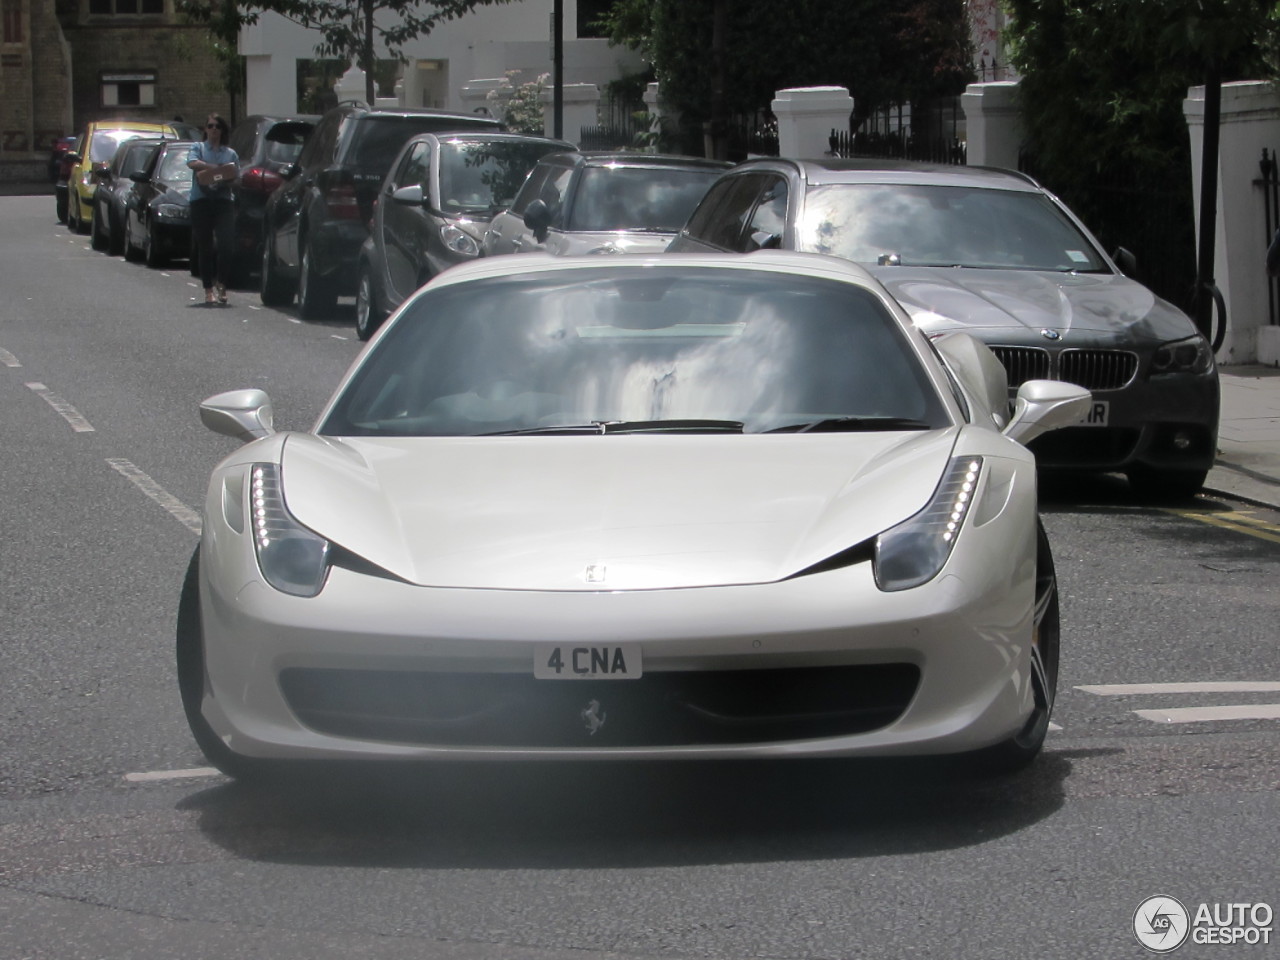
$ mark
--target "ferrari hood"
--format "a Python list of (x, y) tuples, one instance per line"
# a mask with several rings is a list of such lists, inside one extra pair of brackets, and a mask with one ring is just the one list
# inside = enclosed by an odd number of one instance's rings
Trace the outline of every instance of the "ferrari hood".
[(1046, 343), (1041, 330), (1053, 331), (1062, 346), (1122, 347), (1133, 343), (1175, 340), (1195, 334), (1195, 326), (1184, 314), (1140, 284), (1121, 275), (954, 268), (870, 267), (871, 271), (912, 316), (918, 326), (931, 334), (961, 327), (989, 343)]
[(292, 433), (283, 446), (281, 474), (287, 508), (301, 523), (363, 558), (412, 583), (441, 587), (569, 591), (648, 589), (768, 582), (783, 578), (877, 534), (917, 512), (930, 498), (953, 451), (957, 429), (927, 432), (802, 435), (628, 436), (337, 439)]

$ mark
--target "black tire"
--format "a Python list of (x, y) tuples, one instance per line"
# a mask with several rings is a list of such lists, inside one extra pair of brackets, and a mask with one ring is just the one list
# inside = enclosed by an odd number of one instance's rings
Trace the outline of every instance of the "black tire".
[(272, 307), (285, 307), (292, 303), (295, 293), (293, 286), (281, 275), (275, 260), (273, 245), (268, 237), (264, 246), (260, 285), (260, 297), (263, 304)]
[(207, 689), (199, 590), (199, 546), (188, 565), (181, 592), (176, 629), (175, 652), (178, 684), (182, 704), (192, 735), (209, 763), (228, 776), (242, 780), (261, 779), (267, 770), (264, 762), (245, 757), (230, 750), (209, 725), (202, 713), (202, 705)]
[(103, 216), (100, 206), (95, 203), (92, 211), (89, 230), (90, 234), (91, 247), (95, 250), (103, 251), (107, 249), (108, 239), (102, 224)]
[(142, 255), (134, 241), (132, 221), (126, 213), (126, 218), (124, 231), (123, 254), (125, 260), (131, 262), (137, 262), (141, 259)]
[(123, 228), (119, 220), (108, 218), (108, 228), (106, 239), (106, 251), (109, 255), (116, 256), (120, 255), (123, 251)]
[(66, 224), (68, 214), (68, 195), (66, 191), (56, 192), (55, 199), (55, 209), (57, 222)]
[(148, 226), (144, 242), (143, 258), (147, 266), (151, 268), (161, 268), (167, 265), (168, 259), (161, 251), (154, 235), (154, 230), (153, 226)]
[(1191, 500), (1202, 490), (1208, 471), (1198, 470), (1160, 469), (1142, 465), (1130, 469), (1127, 474), (1131, 492), (1141, 500), (1158, 503), (1167, 503)]
[(297, 295), (299, 316), (305, 320), (314, 320), (325, 319), (331, 315), (336, 304), (336, 294), (330, 281), (316, 273), (310, 247), (304, 244), (301, 249)]
[(74, 187), (69, 187), (68, 204), (68, 210), (66, 219), (66, 223), (69, 231), (76, 234), (80, 234), (85, 231), (80, 218), (80, 202)]
[(356, 332), (359, 340), (367, 342), (385, 320), (385, 313), (379, 308), (369, 265), (362, 262), (360, 269), (357, 286), (355, 313)]
[(1013, 773), (1028, 766), (1040, 752), (1047, 734), (1057, 689), (1060, 655), (1060, 616), (1056, 572), (1049, 542), (1042, 524), (1037, 518), (1037, 548), (1031, 680), (1035, 705), (1032, 713), (1021, 731), (1009, 739), (977, 754), (978, 768), (986, 773), (1003, 774)]

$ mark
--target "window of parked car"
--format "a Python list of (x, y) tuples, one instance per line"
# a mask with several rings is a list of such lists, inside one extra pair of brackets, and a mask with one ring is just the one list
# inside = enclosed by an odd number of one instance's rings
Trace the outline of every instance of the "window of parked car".
[(1110, 272), (1092, 244), (1049, 199), (1037, 192), (915, 184), (849, 184), (812, 187), (807, 194), (804, 214), (797, 228), (798, 249), (838, 256), (858, 262), (875, 264), (893, 257), (903, 266), (949, 266), (1081, 272)]
[(407, 186), (420, 185), (426, 188), (428, 184), (431, 158), (430, 144), (420, 141), (413, 146), (403, 160), (393, 182), (395, 187), (399, 188)]
[(587, 167), (583, 172), (581, 184), (577, 187), (567, 228), (576, 231), (648, 230), (674, 233), (680, 229), (711, 183), (720, 173), (719, 169), (697, 170), (651, 166), (610, 166)]
[(761, 176), (749, 174), (725, 178), (712, 186), (690, 219), (685, 231), (691, 238), (720, 249), (734, 251), (739, 250), (739, 240), (751, 215), (762, 181)]
[(440, 146), (439, 179), (441, 209), (447, 213), (487, 213), (509, 206), (522, 185), (528, 172), (547, 151), (547, 144), (522, 142), (517, 140), (484, 140), (444, 139)]

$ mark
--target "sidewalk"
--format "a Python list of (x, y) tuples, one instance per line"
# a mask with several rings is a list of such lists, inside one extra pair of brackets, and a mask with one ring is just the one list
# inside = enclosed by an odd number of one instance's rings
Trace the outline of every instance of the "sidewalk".
[(1280, 509), (1280, 368), (1261, 366), (1229, 366), (1219, 368), (1222, 395), (1217, 460), (1205, 484), (1205, 492), (1241, 500), (1252, 504)]

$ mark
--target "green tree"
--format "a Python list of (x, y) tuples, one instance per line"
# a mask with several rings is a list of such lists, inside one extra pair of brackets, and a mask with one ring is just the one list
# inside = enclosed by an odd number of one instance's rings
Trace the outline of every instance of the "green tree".
[[(893, 101), (921, 101), (960, 92), (972, 76), (969, 40), (963, 0), (791, 0), (783, 5), (774, 0), (617, 0), (602, 22), (612, 42), (638, 50), (652, 64), (666, 101), (687, 118), (714, 126), (728, 114), (753, 112), (766, 107), (780, 87), (839, 84), (849, 89), (862, 116), (875, 106)], [(720, 39), (715, 30), (717, 13), (724, 18)]]

